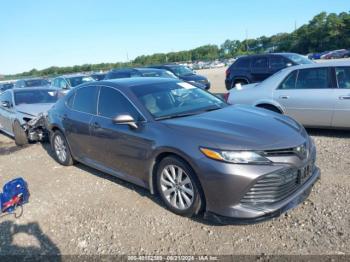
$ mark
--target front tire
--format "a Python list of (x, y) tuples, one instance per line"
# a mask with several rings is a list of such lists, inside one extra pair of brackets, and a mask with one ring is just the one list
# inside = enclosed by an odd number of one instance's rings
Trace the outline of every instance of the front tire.
[(17, 119), (13, 124), (13, 132), (16, 146), (23, 146), (27, 144), (28, 144), (28, 140), (27, 135), (23, 128), (21, 126)]
[(73, 165), (73, 160), (67, 141), (62, 132), (56, 130), (52, 136), (51, 141), (51, 145), (55, 158), (56, 161), (62, 165), (66, 166), (70, 166)]
[(161, 161), (157, 170), (157, 189), (163, 201), (169, 210), (176, 214), (187, 217), (191, 217), (198, 214), (203, 209), (204, 198), (201, 193), (201, 189), (195, 173), (189, 165), (181, 159), (177, 157), (166, 157)]

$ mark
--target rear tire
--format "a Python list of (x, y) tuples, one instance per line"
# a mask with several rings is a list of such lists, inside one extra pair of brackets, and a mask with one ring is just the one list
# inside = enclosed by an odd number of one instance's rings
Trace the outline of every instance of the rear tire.
[(28, 140), (27, 135), (23, 128), (21, 126), (17, 119), (15, 120), (13, 124), (13, 132), (16, 146), (23, 146), (28, 144)]
[(62, 132), (61, 132), (57, 130), (53, 134), (51, 140), (51, 147), (56, 161), (60, 164), (65, 166), (69, 166), (73, 165), (74, 162), (71, 153), (66, 139)]
[(170, 156), (163, 159), (160, 163), (157, 170), (157, 187), (159, 194), (167, 208), (177, 215), (188, 217), (192, 217), (198, 214), (203, 209), (204, 203), (204, 197), (202, 193), (200, 185), (194, 172), (190, 166), (186, 162), (179, 158), (174, 156)]

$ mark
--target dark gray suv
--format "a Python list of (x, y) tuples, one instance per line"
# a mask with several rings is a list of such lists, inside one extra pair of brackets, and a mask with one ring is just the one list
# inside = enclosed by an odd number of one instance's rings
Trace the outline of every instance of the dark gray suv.
[(230, 106), (206, 91), (179, 80), (159, 78), (130, 78), (116, 80), (86, 83), (70, 91), (65, 97), (58, 101), (48, 114), (48, 126), (51, 132), (51, 144), (56, 160), (63, 165), (71, 165), (76, 161), (80, 162), (148, 189), (153, 193), (158, 193), (168, 208), (179, 215), (192, 216), (203, 210), (217, 218), (227, 217), (251, 220), (256, 220), (277, 215), (284, 210), (304, 199), (312, 186), (320, 175), (319, 170), (315, 165), (316, 151), (314, 144), (303, 127), (289, 117), (278, 114), (262, 109), (247, 107)]

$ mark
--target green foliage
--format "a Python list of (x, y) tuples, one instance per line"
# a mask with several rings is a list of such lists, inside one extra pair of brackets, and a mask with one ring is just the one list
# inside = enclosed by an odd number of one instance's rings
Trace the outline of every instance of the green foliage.
[(94, 71), (107, 70), (114, 68), (139, 66), (165, 63), (195, 61), (202, 60), (206, 61), (221, 58), (229, 58), (241, 55), (268, 52), (294, 52), (304, 54), (344, 48), (350, 48), (350, 12), (343, 12), (339, 14), (322, 12), (314, 17), (308, 24), (302, 26), (291, 33), (280, 33), (270, 37), (262, 36), (256, 39), (247, 39), (243, 41), (235, 40), (227, 40), (219, 47), (216, 45), (206, 45), (191, 50), (166, 53), (159, 53), (151, 55), (145, 55), (139, 56), (129, 63), (109, 63), (77, 65), (70, 67), (51, 67), (40, 71), (35, 69), (15, 75), (9, 75), (4, 77), (8, 79), (33, 76), (54, 76), (63, 74)]

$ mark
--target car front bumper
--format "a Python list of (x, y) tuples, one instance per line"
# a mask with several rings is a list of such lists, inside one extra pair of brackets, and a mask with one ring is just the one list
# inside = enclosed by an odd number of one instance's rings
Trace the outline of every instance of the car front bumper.
[[(206, 216), (214, 218), (223, 221), (228, 219), (234, 222), (239, 221), (243, 223), (256, 222), (277, 216), (289, 209), (293, 208), (303, 201), (308, 195), (315, 182), (320, 178), (320, 170), (315, 165), (310, 176), (302, 183), (298, 184), (294, 190), (287, 194), (279, 201), (266, 204), (257, 205), (253, 205), (241, 203), (241, 201), (247, 193), (261, 177), (271, 173), (277, 173), (286, 168), (286, 164), (278, 164), (270, 166), (238, 165), (217, 162), (214, 164), (204, 160), (208, 165), (204, 166), (207, 171), (200, 179), (206, 200)], [(305, 165), (305, 162), (299, 165), (301, 166), (295, 168), (301, 168)]]

